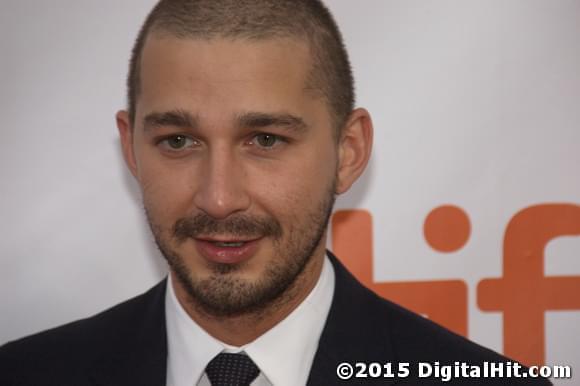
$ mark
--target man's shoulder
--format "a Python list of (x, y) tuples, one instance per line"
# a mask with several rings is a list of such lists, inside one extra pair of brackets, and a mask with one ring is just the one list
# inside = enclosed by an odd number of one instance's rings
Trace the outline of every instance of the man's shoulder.
[[(464, 364), (482, 367), (486, 364), (502, 364), (506, 366), (519, 366), (516, 362), (495, 351), (484, 347), (428, 319), (376, 294), (357, 281), (335, 257), (334, 262), (336, 282), (334, 309), (330, 311), (334, 321), (329, 322), (334, 333), (325, 340), (333, 349), (340, 350), (341, 354), (337, 359), (400, 363), (409, 363), (411, 368), (416, 370), (419, 363), (446, 365)], [(511, 378), (507, 381), (492, 378), (481, 384), (549, 384), (545, 379), (526, 379), (527, 382), (519, 383), (517, 378)], [(476, 381), (463, 379), (464, 384), (480, 384)], [(422, 379), (420, 384), (429, 384), (426, 379)], [(414, 382), (411, 376), (407, 381)]]
[(388, 332), (391, 342), (396, 345), (396, 355), (399, 360), (428, 360), (443, 362), (461, 360), (509, 360), (505, 357), (494, 351), (484, 347), (424, 317), (398, 305), (373, 293), (376, 298), (376, 310), (384, 316), (384, 320), (388, 327)]
[[(501, 354), (478, 344), (394, 303), (373, 294), (376, 298), (376, 310), (386, 316), (383, 320), (389, 327), (390, 342), (394, 345), (396, 363), (409, 363), (417, 372), (420, 365), (425, 371), (435, 371), (437, 367), (452, 374), (456, 372), (462, 373), (461, 366), (465, 367), (467, 375), (472, 369), (482, 372), (502, 368), (503, 374), (507, 374), (517, 368), (520, 374), (526, 372), (527, 368), (516, 361)], [(456, 383), (463, 384), (508, 385), (531, 384), (546, 385), (552, 384), (547, 380), (542, 378), (531, 379), (514, 377), (502, 378), (497, 376), (490, 378), (456, 378)], [(439, 379), (434, 383), (439, 384)]]
[(391, 353), (399, 359), (434, 358), (441, 360), (445, 358), (455, 359), (475, 357), (480, 358), (501, 358), (501, 355), (483, 347), (455, 333), (428, 319), (378, 295), (364, 286), (354, 278), (338, 260), (334, 260), (336, 283), (334, 309), (331, 313), (335, 315), (336, 319), (346, 320), (348, 325), (359, 332), (352, 338), (373, 341), (378, 345), (388, 341)]
[[(359, 304), (358, 319), (364, 325), (360, 330), (361, 334), (382, 336), (392, 347), (393, 354), (397, 360), (405, 361), (430, 360), (442, 362), (460, 360), (508, 360), (504, 356), (473, 342), (466, 338), (453, 332), (442, 326), (387, 299), (381, 297), (365, 288), (358, 294), (367, 299)], [(378, 335), (377, 331), (382, 331)], [(378, 340), (374, 341), (379, 344)]]
[(163, 299), (165, 280), (145, 293), (125, 301), (95, 315), (9, 342), (0, 347), (0, 381), (4, 374), (14, 374), (33, 371), (38, 374), (62, 372), (84, 374), (87, 366), (94, 364), (101, 357), (116, 350), (121, 345), (130, 345), (138, 342), (143, 332), (140, 324), (149, 316), (164, 321), (159, 302)]

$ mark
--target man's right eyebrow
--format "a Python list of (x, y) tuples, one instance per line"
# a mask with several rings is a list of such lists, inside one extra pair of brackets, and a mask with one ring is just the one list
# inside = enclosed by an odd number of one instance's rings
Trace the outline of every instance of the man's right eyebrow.
[(187, 111), (179, 110), (170, 110), (172, 111), (158, 112), (153, 112), (145, 116), (143, 122), (145, 131), (161, 127), (171, 127), (193, 129), (198, 128), (198, 119)]

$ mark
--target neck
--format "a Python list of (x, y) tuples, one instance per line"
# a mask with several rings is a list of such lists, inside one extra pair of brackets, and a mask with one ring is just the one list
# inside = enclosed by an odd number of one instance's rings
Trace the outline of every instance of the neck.
[(198, 307), (195, 304), (171, 271), (173, 288), (180, 304), (191, 318), (208, 333), (220, 341), (230, 345), (239, 347), (251, 342), (272, 328), (286, 317), (302, 303), (317, 283), (321, 273), (325, 255), (325, 243), (323, 239), (307, 263), (304, 269), (286, 291), (263, 310), (232, 317), (217, 317), (206, 313)]

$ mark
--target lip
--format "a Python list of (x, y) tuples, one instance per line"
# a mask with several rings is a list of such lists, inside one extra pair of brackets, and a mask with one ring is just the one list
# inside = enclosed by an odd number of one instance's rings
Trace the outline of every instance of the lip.
[[(215, 263), (228, 264), (236, 264), (250, 259), (257, 251), (261, 238), (250, 240), (222, 240), (217, 238), (213, 239), (205, 239), (195, 238), (195, 245), (198, 252), (207, 260)], [(245, 242), (241, 247), (221, 247), (213, 244), (220, 241), (225, 242)]]

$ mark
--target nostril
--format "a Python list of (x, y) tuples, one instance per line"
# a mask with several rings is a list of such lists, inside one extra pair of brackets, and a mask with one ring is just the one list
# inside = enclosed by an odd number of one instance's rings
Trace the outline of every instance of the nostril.
[(249, 198), (248, 194), (240, 190), (233, 191), (215, 190), (209, 189), (206, 187), (196, 193), (194, 200), (194, 203), (197, 208), (212, 217), (218, 219), (226, 218), (234, 213), (247, 210), (249, 208), (251, 200)]

